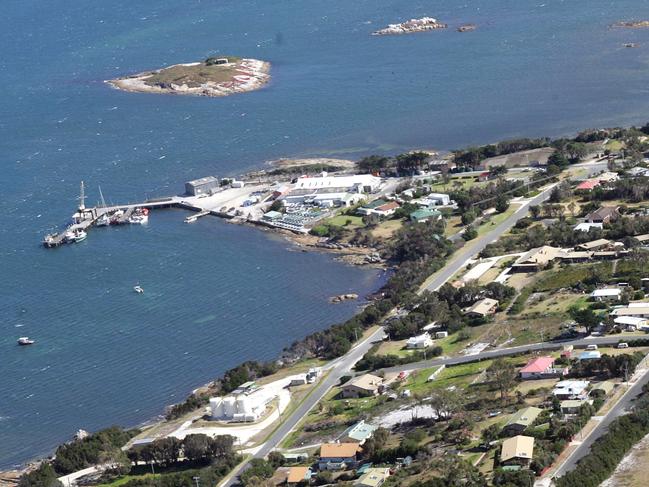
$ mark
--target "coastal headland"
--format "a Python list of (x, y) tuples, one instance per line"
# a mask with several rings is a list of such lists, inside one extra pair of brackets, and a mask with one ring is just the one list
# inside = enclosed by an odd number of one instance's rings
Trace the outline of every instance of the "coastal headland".
[(165, 68), (154, 70), (105, 81), (110, 85), (123, 91), (145, 93), (171, 94), (218, 97), (257, 90), (264, 86), (270, 79), (270, 63), (261, 60), (232, 57), (212, 57), (200, 62), (173, 65)]

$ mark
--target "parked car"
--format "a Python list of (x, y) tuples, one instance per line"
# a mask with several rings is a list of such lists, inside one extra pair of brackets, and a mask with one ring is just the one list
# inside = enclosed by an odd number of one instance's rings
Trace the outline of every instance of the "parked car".
[(617, 346), (618, 349), (625, 349), (629, 347), (628, 343), (624, 342), (619, 342)]

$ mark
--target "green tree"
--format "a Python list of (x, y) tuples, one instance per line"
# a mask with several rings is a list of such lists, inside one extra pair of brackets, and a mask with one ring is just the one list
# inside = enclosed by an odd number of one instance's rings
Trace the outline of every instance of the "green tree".
[(487, 370), (487, 376), (490, 381), (493, 382), (500, 392), (501, 398), (504, 400), (508, 395), (511, 388), (516, 384), (517, 374), (515, 366), (511, 363), (502, 358), (497, 358)]
[(44, 461), (38, 468), (21, 476), (17, 487), (63, 487), (63, 484), (58, 480), (57, 475), (52, 465)]
[(495, 208), (498, 213), (504, 213), (509, 207), (509, 202), (506, 196), (502, 195), (501, 195), (497, 197), (496, 201)]
[(377, 173), (382, 171), (388, 168), (392, 165), (392, 160), (388, 157), (377, 155), (371, 155), (361, 159), (357, 164), (358, 169), (362, 173)]

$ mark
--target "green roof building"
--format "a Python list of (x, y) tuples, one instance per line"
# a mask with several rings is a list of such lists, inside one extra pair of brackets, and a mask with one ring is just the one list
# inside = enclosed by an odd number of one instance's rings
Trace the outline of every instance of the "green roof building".
[(504, 428), (505, 433), (512, 436), (519, 435), (524, 432), (527, 428), (533, 424), (542, 411), (540, 408), (532, 407), (528, 407), (523, 409), (522, 409), (513, 414)]
[(431, 220), (437, 220), (441, 219), (442, 215), (440, 211), (428, 209), (421, 209), (415, 211), (409, 215), (410, 221), (417, 223), (425, 222)]

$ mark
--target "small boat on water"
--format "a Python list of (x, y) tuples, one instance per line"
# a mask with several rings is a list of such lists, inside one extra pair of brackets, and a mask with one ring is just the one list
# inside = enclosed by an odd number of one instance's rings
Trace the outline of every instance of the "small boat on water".
[(110, 224), (110, 218), (108, 214), (104, 213), (97, 219), (95, 223), (98, 227), (111, 225)]
[(135, 292), (140, 294), (144, 292), (144, 290), (141, 286), (137, 285), (133, 288)]
[(21, 346), (31, 345), (35, 343), (35, 340), (33, 340), (28, 337), (20, 337), (17, 341), (18, 345)]
[(134, 224), (144, 224), (148, 223), (148, 218), (149, 210), (146, 208), (137, 208), (132, 214), (129, 218), (129, 223)]
[(68, 242), (75, 243), (81, 242), (87, 238), (87, 234), (88, 233), (83, 230), (79, 229), (77, 229), (66, 232), (65, 237)]

